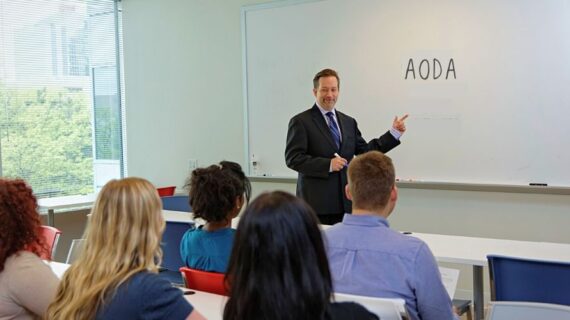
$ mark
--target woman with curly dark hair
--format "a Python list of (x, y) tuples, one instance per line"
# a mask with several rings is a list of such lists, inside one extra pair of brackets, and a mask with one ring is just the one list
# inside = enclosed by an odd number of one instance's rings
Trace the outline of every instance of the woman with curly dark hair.
[(41, 224), (37, 210), (37, 202), (30, 187), (22, 180), (0, 179), (0, 319), (31, 319), (42, 316), (55, 295), (59, 280), (49, 267), (38, 256), (47, 253), (48, 249), (40, 235)]
[(239, 213), (244, 203), (249, 201), (251, 186), (240, 165), (234, 162), (222, 161), (220, 164), (194, 170), (188, 180), (189, 196), (194, 218), (199, 218), (206, 221), (205, 225), (189, 229), (184, 235), (181, 241), (180, 250), (182, 259), (188, 267), (205, 271), (225, 273), (232, 247), (235, 230), (231, 228), (231, 222)]

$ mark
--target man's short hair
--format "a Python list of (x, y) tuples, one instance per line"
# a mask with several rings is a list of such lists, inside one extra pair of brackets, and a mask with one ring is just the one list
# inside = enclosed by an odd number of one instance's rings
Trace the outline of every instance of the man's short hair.
[(335, 70), (326, 68), (320, 71), (316, 74), (313, 80), (314, 89), (317, 89), (319, 85), (319, 79), (323, 77), (327, 77), (334, 76), (337, 80), (337, 84), (339, 89), (340, 87), (340, 79), (337, 72)]
[(387, 204), (392, 190), (395, 184), (395, 170), (391, 159), (387, 156), (377, 151), (371, 151), (358, 156), (351, 161), (348, 170), (348, 181), (354, 207), (361, 209), (367, 209), (371, 210), (384, 208)]

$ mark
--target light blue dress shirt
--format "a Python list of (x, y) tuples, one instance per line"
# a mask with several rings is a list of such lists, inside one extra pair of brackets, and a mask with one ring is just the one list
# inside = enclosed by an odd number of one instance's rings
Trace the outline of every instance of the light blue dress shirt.
[(408, 313), (413, 320), (436, 320), (457, 319), (452, 310), (451, 301), (443, 285), (437, 264), (433, 255), (427, 245), (421, 240), (409, 235), (404, 235), (389, 228), (388, 220), (374, 215), (357, 215), (345, 214), (342, 222), (331, 227), (325, 231), (326, 244), (335, 292), (387, 298), (401, 298), (405, 300)]

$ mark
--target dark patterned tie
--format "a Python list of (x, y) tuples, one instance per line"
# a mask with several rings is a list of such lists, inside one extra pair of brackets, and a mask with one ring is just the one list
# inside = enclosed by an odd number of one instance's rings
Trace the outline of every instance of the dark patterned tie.
[(340, 149), (340, 133), (336, 122), (334, 116), (332, 112), (327, 112), (326, 115), (327, 116), (329, 120), (328, 122), (328, 126), (332, 135), (334, 141), (337, 147), (337, 149)]

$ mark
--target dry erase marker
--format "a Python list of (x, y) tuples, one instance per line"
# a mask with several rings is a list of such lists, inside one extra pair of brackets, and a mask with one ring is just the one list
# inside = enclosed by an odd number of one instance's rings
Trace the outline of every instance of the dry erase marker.
[(529, 183), (529, 186), (548, 186), (547, 183)]
[[(334, 153), (334, 156), (337, 158), (341, 158), (341, 157), (338, 153)], [(344, 167), (347, 167), (348, 164), (345, 164)]]

